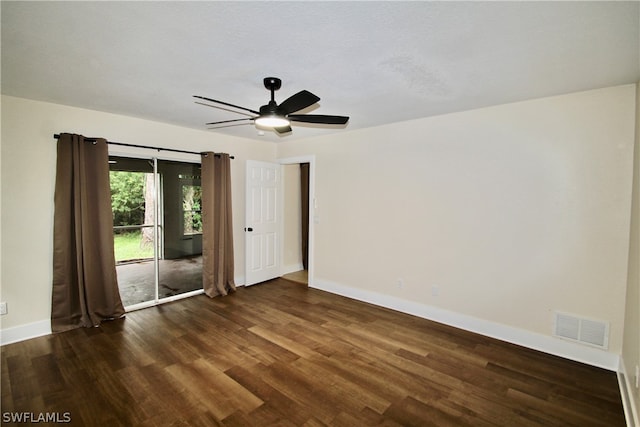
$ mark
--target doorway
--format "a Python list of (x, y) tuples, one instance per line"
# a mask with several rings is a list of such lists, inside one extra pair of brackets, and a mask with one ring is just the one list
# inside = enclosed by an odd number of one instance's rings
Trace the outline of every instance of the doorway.
[(114, 248), (116, 260), (116, 269), (121, 297), (124, 306), (129, 311), (197, 294), (202, 293), (202, 225), (200, 207), (200, 164), (151, 158), (146, 159), (115, 156), (109, 156), (110, 179), (114, 225)]
[(315, 213), (314, 179), (315, 169), (315, 156), (306, 156), (301, 157), (282, 159), (278, 162), (282, 165), (283, 175), (283, 195), (282, 210), (284, 214), (283, 229), (283, 243), (282, 254), (283, 264), (281, 277), (285, 279), (306, 285), (313, 285), (313, 228)]

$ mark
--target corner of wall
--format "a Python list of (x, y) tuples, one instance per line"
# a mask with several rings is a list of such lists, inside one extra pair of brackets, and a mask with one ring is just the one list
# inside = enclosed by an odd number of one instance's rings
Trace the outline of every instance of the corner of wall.
[(640, 391), (637, 386), (637, 367), (640, 363), (640, 219), (640, 80), (636, 85), (635, 137), (633, 155), (633, 170), (631, 202), (631, 218), (629, 229), (630, 234), (627, 271), (627, 283), (622, 351), (618, 373), (619, 385), (628, 425), (640, 427), (639, 413), (640, 409)]
[(619, 369), (617, 373), (620, 392), (627, 424), (628, 427), (633, 427), (640, 426), (640, 420), (637, 407), (634, 401), (632, 383), (634, 379), (633, 376), (629, 376), (623, 356), (620, 357)]

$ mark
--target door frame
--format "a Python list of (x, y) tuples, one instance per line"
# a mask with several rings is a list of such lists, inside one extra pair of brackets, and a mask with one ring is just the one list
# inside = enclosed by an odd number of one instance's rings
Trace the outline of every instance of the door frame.
[[(309, 232), (308, 241), (308, 286), (313, 288), (314, 282), (315, 260), (314, 253), (314, 249), (315, 231), (314, 227), (315, 221), (315, 212), (317, 206), (315, 192), (315, 155), (306, 155), (302, 156), (282, 158), (275, 160), (282, 165), (287, 165), (305, 163), (309, 163), (309, 221), (308, 228)], [(281, 196), (279, 203), (284, 204), (284, 191), (280, 191)], [(284, 221), (281, 221), (281, 228), (282, 229), (281, 236), (284, 232)], [(283, 245), (281, 245), (281, 259), (283, 259)]]

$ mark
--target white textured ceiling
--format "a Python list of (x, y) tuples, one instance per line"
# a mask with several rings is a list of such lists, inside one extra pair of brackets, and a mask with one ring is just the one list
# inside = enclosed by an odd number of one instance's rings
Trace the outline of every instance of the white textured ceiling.
[[(313, 114), (350, 115), (349, 130), (503, 103), (633, 82), (640, 80), (640, 2), (301, 2), (2, 2), (2, 94), (145, 118), (203, 130), (206, 122), (244, 117), (236, 113), (198, 104), (191, 95), (203, 95), (255, 110), (270, 99), (261, 79), (268, 76), (280, 77), (284, 83), (275, 96), (278, 103), (304, 88), (322, 98)], [(259, 137), (253, 124), (209, 131), (217, 133), (279, 141), (345, 131), (296, 126), (290, 135), (278, 136), (271, 132)]]

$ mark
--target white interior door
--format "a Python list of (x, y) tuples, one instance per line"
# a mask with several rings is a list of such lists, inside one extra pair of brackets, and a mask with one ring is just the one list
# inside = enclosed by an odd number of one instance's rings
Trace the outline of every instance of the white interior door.
[(278, 277), (280, 273), (280, 243), (281, 214), (279, 210), (279, 199), (281, 172), (280, 164), (248, 160), (246, 167), (246, 203), (245, 242), (246, 248), (245, 285), (248, 286)]

